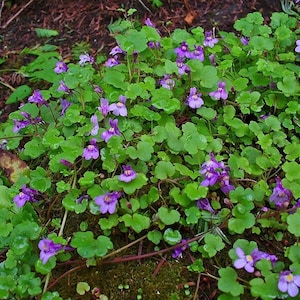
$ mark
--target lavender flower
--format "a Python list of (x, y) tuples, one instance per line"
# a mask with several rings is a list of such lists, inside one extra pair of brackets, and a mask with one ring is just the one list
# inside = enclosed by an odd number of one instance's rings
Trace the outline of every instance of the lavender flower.
[[(186, 245), (183, 245), (179, 247), (174, 249), (174, 251), (172, 255), (173, 258), (182, 258), (182, 255), (183, 251), (184, 251), (188, 249), (189, 249), (189, 245), (188, 244), (184, 244)], [(186, 239), (182, 239), (180, 243), (186, 242), (187, 241)]]
[(216, 55), (212, 54), (210, 56), (209, 54), (209, 59), (212, 65), (216, 66), (215, 56)]
[(178, 58), (176, 61), (176, 63), (178, 68), (178, 72), (181, 76), (182, 75), (190, 73), (190, 71), (191, 71), (189, 67), (185, 64), (184, 63), (182, 58)]
[(62, 112), (61, 110), (60, 116), (63, 116), (65, 113), (68, 107), (70, 107), (71, 104), (68, 100), (64, 99), (60, 99), (60, 103), (62, 107)]
[(197, 201), (197, 206), (199, 209), (208, 211), (212, 213), (213, 214), (215, 214), (215, 210), (212, 207), (208, 199), (206, 198), (202, 198)]
[(86, 65), (88, 63), (93, 64), (94, 62), (94, 58), (88, 54), (86, 53), (79, 56), (79, 65), (82, 66)]
[(199, 46), (194, 45), (196, 46), (194, 46), (195, 50), (193, 51), (188, 53), (188, 58), (192, 59), (196, 59), (202, 62), (203, 60), (204, 62), (204, 51), (203, 47)]
[(64, 82), (65, 81), (60, 80), (59, 85), (57, 89), (57, 91), (61, 91), (63, 92), (70, 93), (70, 89), (68, 88)]
[(43, 264), (46, 264), (49, 259), (53, 256), (56, 255), (57, 252), (64, 249), (64, 247), (63, 245), (54, 243), (52, 240), (43, 238), (43, 239), (39, 241), (38, 246), (38, 247), (41, 251), (40, 252), (40, 259), (41, 259)]
[(251, 255), (254, 261), (254, 264), (260, 260), (265, 259), (265, 260), (269, 260), (272, 264), (274, 267), (274, 265), (278, 259), (275, 255), (272, 255), (266, 252), (261, 251), (256, 248), (252, 251)]
[(240, 39), (242, 44), (246, 46), (246, 44), (247, 46), (249, 42), (249, 38), (244, 37), (243, 35), (241, 38), (242, 39)]
[(108, 193), (110, 192), (107, 193), (96, 197), (95, 199), (95, 203), (100, 206), (100, 212), (103, 214), (107, 213), (112, 214), (115, 212), (117, 203), (121, 193), (117, 192)]
[(235, 188), (229, 181), (230, 177), (228, 171), (229, 170), (222, 170), (219, 177), (220, 186), (223, 193), (228, 194), (230, 191), (235, 189)]
[(114, 103), (110, 105), (109, 104), (108, 110), (112, 112), (114, 115), (119, 116), (117, 115), (123, 116), (127, 116), (126, 99), (126, 97), (122, 95), (119, 96), (119, 101), (118, 103)]
[(31, 201), (31, 202), (35, 202), (39, 201), (37, 197), (41, 194), (36, 190), (31, 188), (26, 187), (26, 185), (23, 185), (22, 187), (22, 191), (14, 197), (14, 201), (17, 206), (19, 207), (23, 207), (24, 206), (26, 202)]
[(39, 90), (35, 90), (33, 93), (33, 95), (28, 98), (28, 101), (32, 103), (36, 103), (40, 105), (43, 105), (48, 106), (48, 104), (44, 99), (40, 91)]
[(111, 67), (110, 68), (120, 64), (119, 60), (118, 62), (118, 57), (116, 54), (115, 56), (110, 58), (105, 62), (105, 66), (107, 67)]
[(124, 166), (126, 165), (122, 166), (123, 168), (124, 173), (120, 175), (119, 176), (119, 180), (125, 182), (129, 182), (135, 179), (136, 178), (136, 174), (134, 170), (133, 170), (131, 166)]
[(286, 208), (289, 204), (291, 200), (292, 196), (292, 192), (289, 190), (283, 187), (282, 184), (281, 179), (278, 177), (276, 177), (276, 186), (274, 187), (272, 195), (270, 197), (270, 202), (273, 202), (277, 208), (281, 209), (282, 208)]
[(60, 161), (59, 162), (69, 168), (71, 168), (73, 165), (71, 162), (65, 159), (60, 159)]
[(236, 253), (239, 258), (234, 262), (234, 267), (238, 269), (244, 268), (248, 273), (253, 273), (254, 271), (254, 260), (252, 256), (253, 255), (245, 255), (244, 251), (239, 247), (236, 248)]
[(299, 292), (300, 282), (300, 275), (293, 275), (291, 271), (287, 270), (280, 273), (278, 284), (278, 288), (280, 291), (285, 293), (286, 291), (289, 295), (289, 296), (293, 297), (297, 296)]
[(200, 108), (204, 103), (203, 99), (201, 98), (202, 94), (201, 93), (197, 93), (197, 89), (195, 87), (191, 87), (193, 88), (190, 88), (190, 93), (186, 100), (187, 105), (193, 109)]
[(224, 82), (218, 82), (218, 89), (215, 91), (209, 93), (209, 96), (213, 97), (216, 100), (222, 99), (225, 100), (228, 98), (228, 94), (225, 88), (226, 87), (226, 83)]
[(174, 49), (174, 50), (178, 57), (182, 58), (187, 57), (189, 56), (189, 52), (187, 43), (186, 42), (182, 42), (180, 46), (180, 47)]
[(90, 144), (85, 148), (84, 148), (82, 156), (84, 158), (87, 160), (93, 159), (97, 159), (99, 156), (99, 150), (97, 145), (97, 141), (96, 139), (92, 139), (91, 141), (90, 139)]
[(150, 49), (159, 49), (161, 47), (160, 42), (149, 41), (147, 44)]
[(97, 115), (92, 115), (90, 119), (93, 125), (93, 127), (90, 133), (93, 136), (97, 135), (99, 130), (98, 118)]
[(106, 142), (113, 136), (119, 136), (120, 134), (120, 132), (118, 128), (118, 119), (113, 120), (110, 118), (109, 120), (110, 128), (102, 133), (101, 138)]
[(109, 53), (111, 55), (115, 56), (117, 54), (123, 54), (127, 53), (118, 46), (114, 46), (116, 47), (113, 47)]
[(175, 85), (175, 81), (173, 80), (171, 75), (169, 75), (165, 74), (163, 79), (162, 79), (158, 82), (162, 85), (161, 86), (167, 89), (171, 90), (173, 89)]
[(32, 123), (31, 122), (30, 120), (17, 120), (15, 119), (13, 120), (14, 124), (13, 131), (14, 133), (18, 133), (21, 129), (25, 128)]
[(105, 98), (101, 98), (100, 101), (100, 107), (98, 107), (98, 109), (102, 114), (104, 117), (108, 115), (109, 109), (109, 101)]
[(154, 24), (152, 22), (149, 17), (147, 18), (146, 18), (144, 23), (147, 27), (148, 26), (155, 28)]
[(220, 174), (219, 170), (223, 168), (224, 168), (224, 166), (223, 162), (218, 162), (215, 158), (213, 154), (214, 153), (210, 153), (210, 160), (202, 164), (201, 168), (200, 173), (205, 176), (204, 180), (201, 182), (201, 186), (211, 186), (215, 184), (219, 179)]
[(64, 62), (60, 61), (61, 62), (57, 62), (55, 68), (54, 67), (54, 72), (58, 74), (65, 72), (69, 71), (68, 70), (68, 66)]
[(207, 31), (209, 32), (205, 32), (205, 39), (203, 43), (204, 46), (209, 46), (207, 47), (213, 48), (216, 43), (218, 43), (218, 39), (214, 37), (213, 36), (213, 32), (211, 31)]
[[(295, 52), (300, 53), (300, 39), (296, 41), (296, 45)], [(299, 3), (300, 0), (298, 1)]]

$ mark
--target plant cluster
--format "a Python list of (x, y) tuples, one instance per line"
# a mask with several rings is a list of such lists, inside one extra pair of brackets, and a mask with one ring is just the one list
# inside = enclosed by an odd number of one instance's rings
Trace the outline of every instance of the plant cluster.
[[(257, 12), (235, 22), (235, 32), (206, 32), (198, 26), (189, 32), (178, 28), (167, 37), (163, 37), (149, 18), (143, 26), (125, 20), (120, 23), (121, 32), (115, 36), (117, 43), (108, 56), (100, 55), (93, 57), (86, 53), (80, 54), (79, 61), (64, 61), (55, 46), (47, 45), (26, 51), (37, 57), (20, 71), (44, 88), (34, 89), (24, 84), (11, 95), (9, 102), (23, 100), (17, 111), (11, 113), (6, 123), (0, 125), (1, 138), (0, 164), (4, 172), (0, 178), (0, 247), (3, 259), (0, 265), (0, 299), (19, 299), (37, 296), (44, 300), (61, 298), (57, 292), (50, 292), (47, 288), (53, 271), (57, 264), (74, 260), (79, 256), (87, 266), (94, 266), (119, 251), (114, 246), (114, 234), (119, 231), (133, 241), (143, 234), (154, 246), (170, 245), (170, 259), (179, 259), (188, 250), (197, 258), (189, 267), (190, 271), (218, 279), (219, 299), (245, 299), (246, 295), (261, 299), (288, 298), (298, 296), (300, 283), (299, 229), (300, 167), (300, 135), (299, 35), (298, 18), (282, 13), (273, 13), (270, 24), (265, 24), (262, 15)], [(71, 215), (79, 215), (80, 224), (67, 226)], [(91, 215), (98, 218), (98, 228), (89, 222)]]

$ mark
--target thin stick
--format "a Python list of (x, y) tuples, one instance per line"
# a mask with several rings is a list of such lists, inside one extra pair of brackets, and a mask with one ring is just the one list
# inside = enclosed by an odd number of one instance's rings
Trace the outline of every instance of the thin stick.
[(3, 26), (0, 27), (4, 29), (17, 17), (17, 16), (31, 4), (34, 0), (31, 0), (23, 6), (17, 13), (10, 18), (9, 19)]
[(0, 20), (1, 22), (2, 11), (4, 7), (5, 1), (6, 0), (2, 0), (0, 10)]

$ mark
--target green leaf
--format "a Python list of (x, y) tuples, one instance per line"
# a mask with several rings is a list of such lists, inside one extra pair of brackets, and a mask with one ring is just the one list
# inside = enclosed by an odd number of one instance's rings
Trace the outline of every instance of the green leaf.
[(133, 194), (135, 191), (141, 188), (146, 184), (148, 180), (145, 174), (138, 173), (135, 179), (129, 182), (119, 182), (119, 185), (122, 189), (123, 187), (124, 192), (129, 195)]
[(154, 170), (154, 174), (157, 178), (161, 180), (169, 178), (172, 178), (175, 172), (175, 168), (173, 164), (171, 162), (163, 161), (159, 161), (156, 166)]
[(84, 295), (86, 292), (90, 291), (90, 285), (86, 282), (78, 282), (76, 286), (76, 292), (80, 295)]
[(300, 211), (298, 208), (297, 211), (293, 214), (289, 215), (287, 218), (288, 227), (288, 231), (295, 236), (298, 237), (300, 236), (300, 228), (299, 223)]
[(38, 157), (45, 153), (46, 149), (46, 147), (44, 146), (42, 141), (40, 137), (35, 137), (29, 141), (25, 144), (24, 153), (26, 155), (27, 155), (33, 159)]
[(180, 213), (176, 210), (169, 208), (164, 207), (160, 207), (158, 210), (158, 216), (163, 223), (167, 225), (170, 225), (175, 223), (179, 221), (180, 219)]
[(6, 104), (11, 104), (19, 102), (24, 99), (28, 97), (32, 92), (32, 89), (27, 85), (22, 85), (18, 87), (12, 92), (6, 101)]
[(187, 183), (183, 191), (183, 193), (187, 195), (191, 200), (197, 200), (201, 198), (205, 198), (207, 194), (208, 188), (204, 186), (199, 185), (199, 183), (195, 182)]
[(44, 28), (35, 28), (35, 31), (38, 37), (41, 38), (47, 38), (57, 36), (59, 34), (57, 30), (48, 29)]
[(242, 285), (241, 284), (237, 282), (237, 277), (238, 277), (236, 272), (233, 268), (229, 267), (225, 267), (227, 268), (221, 268), (218, 272), (220, 276), (220, 278), (218, 281), (218, 289), (233, 296), (238, 296), (244, 293), (244, 289)]
[(277, 84), (279, 90), (280, 89), (284, 94), (284, 95), (288, 97), (295, 94), (299, 92), (299, 83), (297, 79), (294, 75), (283, 76), (283, 81), (279, 81)]
[(136, 213), (135, 213), (132, 215), (126, 214), (121, 217), (120, 220), (124, 222), (126, 227), (131, 227), (136, 233), (140, 233), (142, 230), (147, 229), (150, 227), (150, 221), (149, 217)]
[(149, 240), (155, 244), (158, 245), (162, 239), (163, 235), (162, 234), (159, 230), (152, 230), (147, 233), (147, 236), (148, 240)]
[(205, 250), (210, 258), (216, 255), (216, 253), (223, 249), (225, 246), (225, 245), (222, 240), (221, 237), (213, 234), (207, 233), (209, 234), (206, 234), (204, 239), (205, 245), (203, 246), (203, 250)]
[(31, 177), (31, 179), (30, 184), (32, 188), (42, 192), (44, 192), (51, 187), (51, 180), (47, 175), (47, 174), (46, 170), (41, 167), (37, 167), (36, 170), (31, 171), (30, 175)]
[(167, 228), (164, 232), (163, 237), (164, 241), (168, 243), (170, 245), (175, 245), (181, 242), (182, 238), (182, 236), (178, 230), (174, 230), (171, 228)]

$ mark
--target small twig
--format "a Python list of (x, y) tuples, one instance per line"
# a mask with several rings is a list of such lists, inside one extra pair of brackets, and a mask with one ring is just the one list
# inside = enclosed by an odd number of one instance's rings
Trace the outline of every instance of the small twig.
[(193, 300), (197, 300), (197, 297), (200, 284), (201, 274), (202, 273), (199, 273), (196, 285), (196, 289), (194, 295)]
[(160, 261), (154, 271), (152, 275), (155, 277), (158, 273), (161, 268), (166, 261), (167, 257), (167, 255), (165, 255)]
[(143, 7), (149, 12), (152, 13), (150, 9), (140, 0), (138, 0)]
[(5, 1), (6, 0), (2, 0), (0, 10), (0, 23), (1, 21), (2, 11), (4, 7)]
[(3, 29), (5, 29), (17, 16), (31, 4), (34, 0), (31, 0), (25, 4), (19, 11), (10, 18), (8, 20), (5, 24), (0, 27)]

